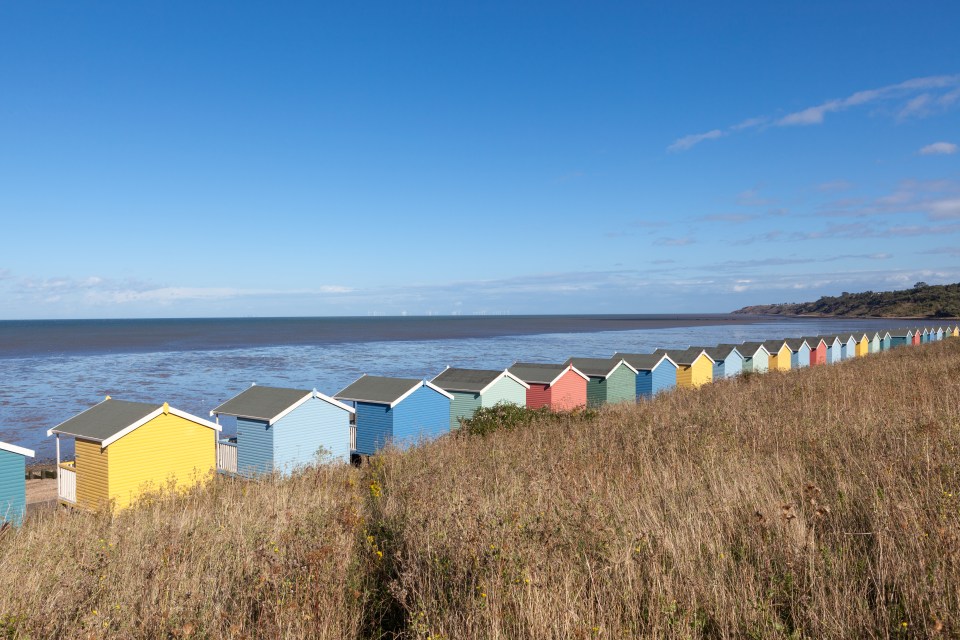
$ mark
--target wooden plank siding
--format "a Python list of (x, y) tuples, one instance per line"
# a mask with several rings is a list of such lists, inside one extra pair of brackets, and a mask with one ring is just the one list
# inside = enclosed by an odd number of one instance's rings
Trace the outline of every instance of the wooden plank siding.
[(424, 384), (392, 409), (394, 414), (393, 423), (393, 442), (396, 446), (405, 447), (416, 443), (422, 439), (432, 439), (449, 432), (450, 399)]
[(356, 402), (355, 406), (356, 410), (356, 452), (365, 455), (373, 455), (389, 443), (392, 438), (393, 430), (393, 420), (394, 414), (388, 405), (362, 402)]
[(266, 421), (237, 417), (237, 470), (239, 474), (248, 477), (256, 475), (273, 473), (274, 465), (274, 430)]
[(216, 431), (210, 428), (172, 414), (162, 414), (107, 446), (109, 453), (109, 494), (116, 508), (124, 508), (134, 502), (146, 492), (164, 489), (182, 490), (209, 481), (216, 469)]
[(759, 373), (764, 373), (768, 371), (770, 367), (770, 359), (768, 354), (765, 351), (759, 350), (749, 356), (744, 356), (743, 370), (746, 372)]
[[(335, 461), (350, 463), (350, 413), (320, 398), (312, 397), (273, 424), (273, 469), (284, 474), (290, 473), (301, 467), (322, 462), (331, 462)], [(323, 458), (318, 456), (322, 449)]]
[(712, 381), (713, 366), (711, 361), (704, 353), (696, 358), (692, 364), (687, 366), (679, 365), (677, 369), (677, 386), (681, 388), (697, 388)]
[(513, 404), (521, 407), (526, 406), (526, 391), (525, 387), (512, 378), (505, 376), (500, 379), (491, 387), (485, 391), (480, 399), (482, 407), (492, 407), (502, 403)]
[[(455, 429), (460, 427), (460, 418), (469, 419), (474, 415), (475, 411), (483, 406), (481, 397), (479, 393), (452, 390), (448, 392), (455, 397), (451, 402), (450, 415), (450, 428)], [(520, 389), (525, 391), (521, 386)]]
[(21, 524), (25, 513), (26, 505), (25, 478), (25, 457), (17, 453), (0, 449), (0, 524), (5, 522), (17, 526)]
[(671, 362), (667, 360), (663, 360), (652, 370), (648, 370), (640, 369), (636, 377), (636, 396), (639, 398), (651, 398), (659, 393), (675, 388), (677, 379), (676, 366)]
[(75, 457), (77, 480), (77, 504), (88, 509), (95, 510), (107, 508), (110, 502), (109, 475), (109, 449), (102, 450), (100, 443), (77, 438), (75, 442)]
[(567, 370), (550, 388), (550, 408), (555, 411), (572, 410), (587, 405), (587, 381), (571, 370)]
[(726, 355), (723, 360), (716, 362), (713, 366), (713, 379), (717, 380), (725, 378), (730, 378), (740, 374), (743, 370), (744, 359), (738, 351), (732, 350)]

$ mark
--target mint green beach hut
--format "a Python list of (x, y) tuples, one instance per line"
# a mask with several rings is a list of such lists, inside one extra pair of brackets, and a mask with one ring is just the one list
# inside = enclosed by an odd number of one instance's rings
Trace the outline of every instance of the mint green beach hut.
[(613, 358), (578, 358), (569, 358), (565, 365), (575, 368), (590, 377), (587, 386), (587, 404), (592, 407), (623, 402), (635, 402), (637, 397), (636, 392), (636, 381), (638, 371), (623, 359)]
[(467, 369), (448, 367), (430, 382), (452, 395), (450, 415), (450, 428), (458, 428), (462, 420), (471, 418), (478, 409), (492, 407), (502, 403), (525, 407), (529, 385), (508, 371)]

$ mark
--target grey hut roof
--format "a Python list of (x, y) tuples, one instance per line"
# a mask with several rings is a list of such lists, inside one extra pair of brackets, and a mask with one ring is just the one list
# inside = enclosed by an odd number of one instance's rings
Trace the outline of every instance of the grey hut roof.
[(508, 371), (520, 379), (527, 383), (551, 385), (570, 368), (577, 374), (585, 378), (589, 377), (574, 366), (567, 364), (557, 364), (525, 363), (517, 362), (509, 367)]
[(755, 356), (756, 352), (762, 349), (769, 354), (769, 352), (763, 342), (742, 342), (740, 350), (742, 355), (748, 358), (751, 358)]
[(668, 361), (676, 367), (676, 363), (667, 355), (662, 353), (644, 354), (625, 353), (617, 352), (612, 356), (616, 359), (622, 359), (632, 366), (635, 370), (652, 371), (664, 360)]
[(248, 418), (270, 422), (291, 407), (311, 396), (313, 392), (309, 390), (270, 387), (254, 385), (212, 410), (211, 414), (234, 416)]
[(608, 378), (622, 362), (635, 371), (637, 371), (621, 358), (595, 358), (575, 357), (567, 360), (566, 365), (571, 365), (581, 372), (593, 377)]
[[(793, 352), (797, 352), (801, 349), (803, 344), (806, 343), (810, 346), (808, 341), (803, 338), (795, 338), (791, 339), (788, 339), (785, 341), (788, 346)], [(816, 342), (819, 343), (819, 340)]]
[(729, 344), (719, 344), (712, 347), (693, 347), (691, 348), (705, 351), (716, 363), (724, 362), (733, 350), (734, 351), (740, 352), (737, 345)]
[(762, 342), (763, 345), (771, 354), (779, 352), (782, 347), (786, 342), (785, 340), (769, 340)]
[(890, 335), (894, 337), (905, 337), (910, 334), (912, 330), (908, 328), (897, 328), (889, 331)]
[(392, 405), (397, 402), (423, 384), (423, 380), (364, 375), (356, 381), (335, 395), (337, 399), (350, 401)]
[[(690, 366), (704, 352), (704, 348), (694, 347), (683, 350), (669, 350), (659, 349), (654, 352), (657, 354), (667, 354), (676, 364), (684, 366)], [(714, 359), (707, 353), (707, 357), (712, 361)]]
[(162, 411), (162, 405), (120, 400), (108, 399), (101, 402), (52, 428), (48, 433), (66, 435), (102, 442), (158, 411)]
[(508, 377), (515, 380), (525, 387), (529, 386), (507, 370), (488, 370), (453, 368), (449, 367), (432, 380), (433, 384), (447, 391), (454, 391), (480, 393), (502, 377)]
[(806, 341), (811, 348), (811, 349), (815, 349), (818, 344), (822, 341), (826, 344), (832, 341), (826, 337), (822, 336), (806, 336), (801, 339)]

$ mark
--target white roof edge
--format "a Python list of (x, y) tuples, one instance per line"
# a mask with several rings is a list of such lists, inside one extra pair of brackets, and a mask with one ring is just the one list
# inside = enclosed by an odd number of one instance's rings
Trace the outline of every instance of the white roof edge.
[(221, 425), (209, 421), (189, 413), (185, 411), (168, 406), (169, 413), (171, 414), (212, 429), (218, 432), (222, 430)]
[(528, 384), (521, 380), (505, 368), (498, 376), (479, 391), (481, 395), (504, 378), (508, 378), (513, 380), (521, 385), (526, 389), (530, 388)]
[(661, 364), (663, 360), (667, 360), (676, 367), (680, 366), (669, 356), (666, 352), (657, 362), (651, 369), (651, 371), (657, 367)]
[(0, 450), (8, 451), (8, 452), (28, 457), (35, 457), (35, 451), (30, 449), (7, 443), (3, 442), (0, 442)]
[[(702, 349), (700, 355), (706, 356), (711, 363), (716, 364), (716, 360), (711, 356), (709, 355), (705, 349), (703, 351)], [(698, 358), (700, 357), (699, 355)]]
[(312, 392), (312, 396), (329, 403), (336, 407), (343, 409), (351, 413), (355, 414), (356, 412), (355, 408), (322, 393), (318, 391)]
[(157, 409), (118, 432), (100, 442), (101, 446), (101, 450), (105, 448), (114, 442), (155, 418), (163, 413), (163, 406), (157, 407)]
[(568, 370), (571, 370), (584, 379), (588, 382), (590, 378), (585, 374), (571, 364), (569, 365), (553, 380), (546, 386), (552, 386), (561, 378), (566, 374)]
[(608, 372), (607, 377), (609, 377), (619, 366), (624, 365), (628, 367), (634, 374), (638, 374), (638, 370), (635, 368), (628, 362), (624, 359), (622, 357), (619, 362)]
[(423, 385), (428, 387), (440, 393), (452, 401), (454, 398), (454, 396), (448, 392), (438, 386), (427, 380), (423, 380)]
[(424, 386), (424, 381), (421, 380), (416, 382), (409, 390), (404, 393), (399, 397), (392, 402), (387, 405), (391, 409), (404, 400), (422, 386)]
[(267, 421), (268, 425), (272, 425), (276, 422), (284, 417), (303, 404), (314, 396), (314, 392), (309, 390), (305, 395), (295, 402)]

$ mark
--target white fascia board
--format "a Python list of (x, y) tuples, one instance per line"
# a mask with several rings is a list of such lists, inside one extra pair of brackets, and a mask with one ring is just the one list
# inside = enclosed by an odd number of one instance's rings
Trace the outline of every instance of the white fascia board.
[(284, 417), (313, 397), (314, 393), (311, 391), (272, 418), (267, 421), (268, 425), (272, 425), (276, 422)]
[(621, 359), (610, 371), (605, 377), (608, 378), (616, 371), (619, 366), (625, 366), (629, 369), (635, 374), (638, 374), (638, 370), (636, 369), (625, 360)]
[(163, 407), (161, 406), (149, 414), (106, 439), (101, 442), (101, 450), (143, 425), (157, 417), (163, 413)]
[(485, 393), (502, 379), (507, 378), (513, 380), (521, 385), (526, 389), (530, 389), (529, 385), (518, 378), (507, 370), (505, 370), (477, 393), (481, 395)]
[(665, 360), (669, 361), (676, 368), (680, 367), (668, 354), (664, 354), (661, 358), (651, 369), (651, 371), (655, 370)]
[(422, 383), (426, 386), (443, 395), (452, 401), (455, 397), (450, 393), (429, 381), (425, 381)]
[(219, 424), (205, 420), (199, 417), (184, 411), (170, 407), (168, 407), (169, 413), (195, 423), (212, 429), (219, 432), (223, 429)]
[[(417, 390), (424, 385), (424, 381), (418, 381), (407, 391), (395, 400), (388, 405), (391, 409), (393, 408), (408, 397)], [(446, 392), (442, 392), (447, 395), (452, 399), (452, 396), (449, 396)], [(433, 388), (437, 388), (435, 384)]]
[(554, 380), (550, 382), (548, 386), (552, 386), (564, 376), (569, 370), (574, 372), (589, 383), (590, 377), (579, 370), (571, 364), (558, 375)]
[(698, 356), (693, 360), (695, 361), (701, 357), (701, 356), (705, 356), (711, 363), (712, 364), (716, 364), (716, 360), (712, 357), (704, 350), (702, 350)]
[(316, 398), (324, 401), (338, 408), (345, 410), (352, 414), (356, 414), (356, 410), (348, 405), (322, 393), (315, 390), (311, 395)]
[(15, 445), (10, 444), (2, 442), (0, 442), (0, 450), (8, 451), (8, 452), (21, 455), (27, 457), (35, 457), (35, 453), (34, 450), (29, 449)]

